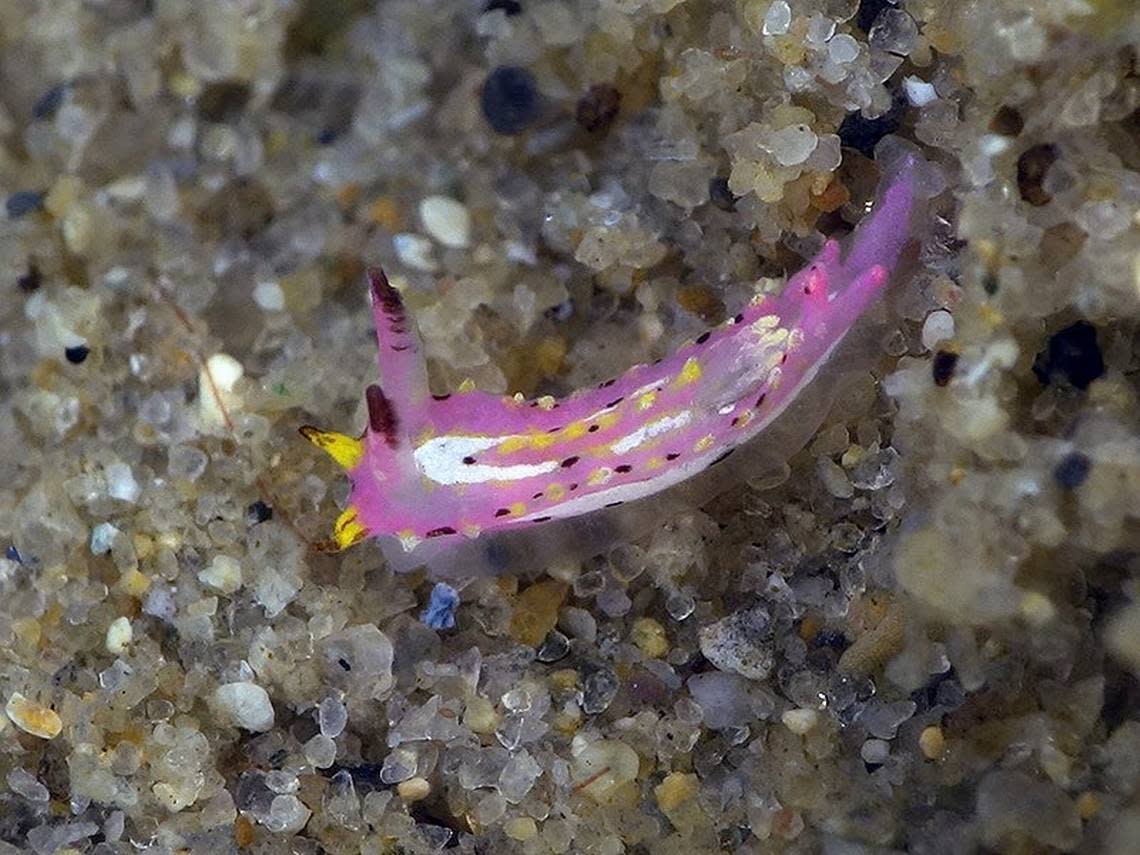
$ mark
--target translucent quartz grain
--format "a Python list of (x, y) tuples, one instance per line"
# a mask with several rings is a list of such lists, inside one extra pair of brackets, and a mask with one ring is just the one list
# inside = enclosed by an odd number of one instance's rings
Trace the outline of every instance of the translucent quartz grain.
[(443, 196), (431, 196), (422, 200), (419, 207), (419, 215), (424, 228), (428, 234), (446, 247), (464, 248), (470, 245), (470, 215), (466, 207), (455, 199)]
[(763, 34), (768, 36), (781, 35), (787, 33), (792, 19), (792, 13), (791, 8), (786, 0), (774, 0), (769, 6), (764, 18), (762, 28)]
[(333, 697), (325, 697), (318, 706), (318, 722), (321, 733), (329, 738), (335, 738), (343, 732), (348, 720), (347, 711), (343, 703)]
[(783, 166), (793, 166), (804, 162), (812, 154), (819, 142), (817, 135), (806, 124), (788, 126), (772, 133), (768, 138), (767, 145), (776, 161)]

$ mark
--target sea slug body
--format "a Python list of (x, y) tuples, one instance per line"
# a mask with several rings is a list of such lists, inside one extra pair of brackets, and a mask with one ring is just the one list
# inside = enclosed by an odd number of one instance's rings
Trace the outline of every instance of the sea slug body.
[(368, 273), (380, 350), (380, 382), (366, 388), (368, 424), (361, 438), (304, 426), (300, 431), (347, 470), (352, 483), (351, 501), (335, 523), (331, 547), (343, 549), (371, 535), (388, 541), (387, 555), (404, 554), (403, 567), (415, 566), (417, 557), (503, 530), (536, 527), (650, 496), (708, 469), (763, 432), (810, 383), (863, 312), (882, 293), (909, 237), (914, 194), (913, 161), (907, 158), (855, 232), (846, 254), (833, 240), (775, 296), (760, 296), (719, 328), (704, 333), (655, 365), (636, 365), (620, 377), (560, 399), (501, 396), (463, 387), (449, 395), (430, 395), (419, 340), (398, 291), (378, 269)]

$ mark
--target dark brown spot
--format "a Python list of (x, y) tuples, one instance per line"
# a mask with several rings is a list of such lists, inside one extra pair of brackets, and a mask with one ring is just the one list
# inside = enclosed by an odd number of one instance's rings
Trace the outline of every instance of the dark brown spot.
[(744, 318), (744, 314), (736, 314), (733, 319), (733, 324), (739, 324), (743, 322)]
[(764, 403), (766, 399), (767, 394), (766, 392), (761, 394), (757, 400), (755, 407), (757, 408), (761, 407)]
[(695, 343), (698, 345), (702, 345), (707, 342), (711, 335), (711, 331), (706, 331), (696, 338)]
[(535, 493), (532, 497), (532, 500), (537, 500), (542, 498), (544, 494), (541, 492), (537, 492), (539, 493)]
[(624, 400), (624, 396), (616, 399), (606, 404), (606, 408), (612, 408), (617, 406)]
[(599, 388), (607, 388), (611, 386), (615, 383), (617, 378), (611, 378), (599, 384)]
[(592, 424), (587, 428), (588, 432), (592, 433), (597, 432), (601, 427), (597, 424)]
[(507, 508), (500, 508), (495, 511), (494, 516), (497, 517), (501, 517), (506, 516), (510, 514), (510, 510)]
[(553, 518), (549, 516), (541, 516), (533, 518), (532, 522), (538, 523), (548, 521)]
[(42, 283), (42, 275), (39, 269), (34, 262), (29, 263), (27, 273), (22, 275), (17, 278), (17, 287), (23, 293), (33, 293), (39, 289)]
[(632, 471), (632, 466), (627, 464), (623, 464), (615, 467), (614, 471), (621, 474), (625, 474)]
[(371, 430), (384, 438), (386, 443), (394, 449), (398, 444), (398, 436), (399, 422), (397, 414), (391, 403), (377, 384), (371, 384), (366, 389), (365, 396)]
[(1024, 127), (1024, 120), (1019, 111), (1014, 108), (1002, 105), (997, 112), (990, 124), (990, 128), (994, 133), (1004, 136), (1015, 137), (1019, 135)]
[(467, 465), (471, 465), (476, 463), (476, 459), (472, 456), (467, 456), (462, 459), (463, 463)]
[(395, 345), (391, 347), (391, 351), (398, 352), (403, 352), (411, 349), (411, 345)]
[(589, 133), (603, 133), (608, 130), (616, 118), (620, 108), (621, 94), (616, 88), (608, 84), (596, 84), (589, 89), (586, 94), (579, 99), (576, 106), (576, 119), (578, 124)]
[(576, 464), (579, 460), (579, 456), (571, 456), (561, 461), (561, 468), (567, 468), (571, 467)]
[(453, 535), (456, 534), (456, 530), (449, 526), (443, 526), (427, 531), (425, 537), (428, 538), (433, 538), (443, 536)]
[(615, 501), (607, 503), (603, 506), (606, 508), (610, 508), (618, 506), (624, 503), (620, 501)]
[(674, 461), (680, 457), (680, 453), (669, 453), (665, 456), (667, 461)]
[(433, 400), (440, 401), (446, 400), (451, 397), (450, 393), (446, 393), (442, 394), (433, 394), (432, 396)]
[(938, 350), (932, 362), (932, 374), (935, 385), (941, 387), (947, 386), (951, 379), (959, 359), (959, 354), (945, 350)]
[(789, 355), (788, 353), (784, 353), (781, 359), (781, 365), (785, 364), (787, 362)]
[(578, 489), (579, 485), (578, 483), (571, 483), (568, 488), (570, 492), (571, 491)]
[(558, 427), (549, 428), (547, 432), (552, 434), (555, 433), (559, 432), (562, 428), (560, 426)]
[(1048, 204), (1053, 197), (1043, 188), (1044, 178), (1059, 156), (1058, 146), (1051, 144), (1040, 144), (1027, 149), (1019, 158), (1017, 164), (1017, 181), (1021, 198), (1031, 205), (1038, 207)]

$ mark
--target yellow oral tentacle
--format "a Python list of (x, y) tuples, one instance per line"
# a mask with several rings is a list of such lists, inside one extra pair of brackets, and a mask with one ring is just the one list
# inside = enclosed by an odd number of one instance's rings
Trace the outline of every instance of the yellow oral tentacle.
[(366, 528), (358, 520), (358, 509), (350, 504), (340, 515), (334, 524), (333, 539), (337, 549), (343, 550), (353, 545), (366, 537), (368, 533)]
[(326, 431), (310, 426), (300, 427), (300, 433), (310, 442), (327, 453), (342, 467), (349, 470), (355, 468), (363, 457), (365, 449), (363, 440), (333, 431)]

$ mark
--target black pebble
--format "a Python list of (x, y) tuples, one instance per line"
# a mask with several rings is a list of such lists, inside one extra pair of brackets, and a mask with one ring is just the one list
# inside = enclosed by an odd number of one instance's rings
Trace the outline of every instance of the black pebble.
[(840, 631), (828, 629), (823, 629), (817, 633), (812, 642), (815, 646), (829, 648), (839, 652), (846, 650), (851, 644), (850, 640)]
[(879, 15), (884, 9), (894, 6), (895, 5), (888, 0), (861, 0), (855, 19), (855, 25), (865, 33), (868, 33)]
[(252, 94), (250, 86), (241, 80), (222, 80), (207, 84), (195, 100), (199, 117), (206, 121), (217, 123), (235, 121), (241, 117)]
[(1042, 385), (1047, 385), (1060, 379), (1066, 381), (1074, 387), (1083, 390), (1105, 373), (1105, 363), (1097, 340), (1096, 329), (1091, 323), (1081, 320), (1052, 335), (1045, 350), (1038, 354), (1032, 367), (1035, 375)]
[(33, 107), (32, 111), (34, 119), (45, 119), (53, 117), (61, 105), (67, 89), (67, 84), (57, 84), (42, 95)]
[(1065, 490), (1073, 490), (1080, 486), (1086, 479), (1091, 467), (1091, 459), (1086, 455), (1079, 452), (1073, 452), (1062, 459), (1055, 468), (1054, 477), (1058, 484)]
[(539, 98), (534, 75), (524, 67), (504, 66), (495, 69), (489, 74), (484, 84), (481, 97), (482, 112), (488, 123), (496, 133), (507, 135), (520, 134), (539, 117)]
[(932, 364), (932, 372), (933, 380), (936, 386), (943, 387), (947, 385), (952, 377), (955, 368), (959, 359), (959, 354), (950, 351), (940, 350), (936, 352)]
[(42, 283), (42, 275), (35, 264), (30, 264), (28, 268), (28, 272), (17, 279), (17, 288), (24, 293), (33, 293), (39, 289)]
[(509, 17), (519, 15), (522, 11), (522, 5), (516, 0), (489, 0), (484, 8), (484, 12), (489, 12), (497, 10), (502, 10)]
[(718, 176), (711, 179), (709, 183), (709, 197), (712, 204), (724, 211), (731, 212), (735, 210), (736, 203), (738, 198), (730, 191), (727, 178)]
[(875, 147), (883, 137), (896, 131), (900, 126), (906, 107), (906, 99), (896, 92), (892, 106), (886, 113), (876, 119), (867, 119), (858, 111), (849, 114), (843, 121), (837, 131), (843, 146), (854, 149), (868, 157), (873, 157)]
[(90, 350), (86, 345), (79, 345), (65, 348), (65, 356), (68, 362), (77, 365), (82, 364), (88, 357)]
[(262, 501), (258, 500), (251, 504), (247, 509), (247, 515), (250, 525), (254, 525), (262, 523), (272, 519), (273, 515), (273, 508)]
[(17, 219), (42, 208), (46, 193), (39, 191), (24, 190), (15, 192), (8, 196), (5, 203), (6, 213), (10, 219)]

